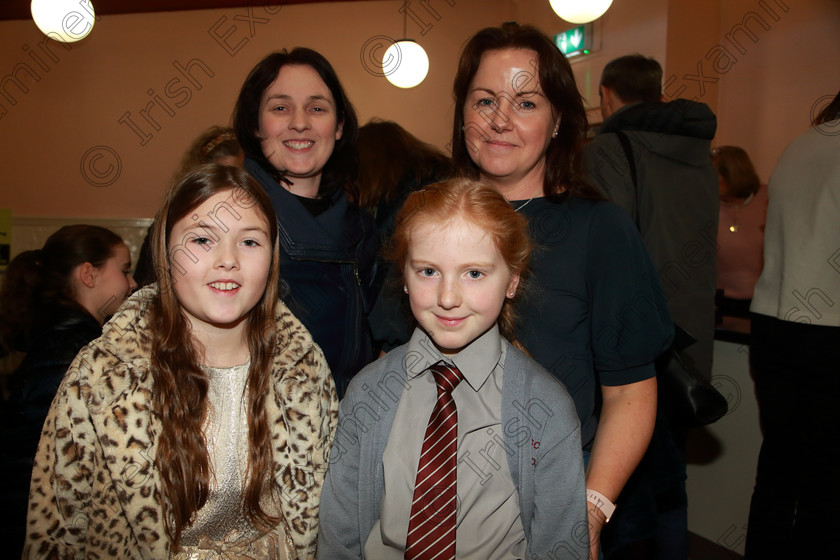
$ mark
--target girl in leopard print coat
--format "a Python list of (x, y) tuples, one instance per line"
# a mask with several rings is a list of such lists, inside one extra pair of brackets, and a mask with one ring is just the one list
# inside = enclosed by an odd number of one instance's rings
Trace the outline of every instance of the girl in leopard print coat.
[(128, 558), (132, 559), (315, 558), (320, 494), (337, 415), (337, 396), (324, 355), (303, 326), (277, 298), (277, 228), (272, 206), (262, 188), (242, 170), (210, 164), (193, 171), (171, 190), (155, 222), (153, 238), (155, 264), (162, 282), (135, 293), (105, 326), (102, 335), (81, 351), (65, 375), (44, 426), (32, 478), (24, 558)]

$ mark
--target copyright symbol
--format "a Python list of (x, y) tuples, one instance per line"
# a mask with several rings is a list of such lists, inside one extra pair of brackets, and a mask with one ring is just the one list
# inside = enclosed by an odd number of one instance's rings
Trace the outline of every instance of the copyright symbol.
[(120, 175), (122, 167), (122, 163), (118, 153), (108, 146), (95, 146), (86, 151), (81, 160), (80, 166), (80, 170), (83, 177), (88, 183), (95, 187), (106, 187), (116, 182)]
[(360, 53), (361, 62), (366, 71), (371, 74), (378, 77), (383, 77), (391, 74), (396, 71), (400, 64), (402, 56), (399, 46), (389, 54), (388, 58), (383, 60), (383, 55), (386, 50), (393, 45), (396, 45), (396, 41), (388, 36), (380, 35), (369, 38), (364, 44)]
[(712, 385), (725, 397), (728, 404), (728, 408), (727, 415), (731, 414), (739, 407), (741, 400), (741, 390), (739, 384), (731, 377), (724, 375), (715, 375), (711, 381)]
[[(460, 508), (460, 502), (455, 488), (451, 486), (438, 485), (430, 489), (418, 502), (423, 522), (427, 522), (438, 525), (457, 519), (457, 514)], [(454, 512), (450, 503), (454, 501), (455, 503)]]
[[(820, 113), (833, 101), (834, 97), (833, 95), (826, 95), (817, 99), (812, 106), (810, 112), (811, 122), (813, 122)], [(840, 125), (837, 121), (837, 119), (833, 119), (828, 122), (815, 126), (816, 130), (821, 134), (828, 136), (832, 136), (840, 134)]]
[(569, 218), (568, 213), (562, 210), (561, 205), (552, 204), (547, 205), (534, 216), (530, 222), (530, 227), (532, 234), (532, 238), (539, 240), (540, 245), (549, 246), (557, 246), (563, 244), (567, 239), (571, 231), (571, 224)]

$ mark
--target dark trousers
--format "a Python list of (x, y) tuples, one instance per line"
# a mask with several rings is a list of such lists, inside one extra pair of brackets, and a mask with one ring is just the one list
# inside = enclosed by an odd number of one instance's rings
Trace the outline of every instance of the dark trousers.
[(779, 320), (775, 318), (753, 314), (751, 325), (751, 342), (750, 357), (764, 438), (758, 460), (756, 482), (750, 509), (745, 558), (752, 559), (779, 558), (840, 558), (840, 548), (836, 536), (840, 523), (840, 388), (840, 327), (827, 327)]

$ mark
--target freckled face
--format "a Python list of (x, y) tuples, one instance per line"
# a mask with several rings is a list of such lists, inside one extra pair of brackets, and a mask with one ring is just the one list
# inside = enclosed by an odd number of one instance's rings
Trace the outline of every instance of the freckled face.
[(496, 323), (506, 297), (512, 297), (518, 285), (519, 275), (511, 273), (501, 254), (492, 240), (482, 229), (461, 217), (457, 216), (445, 224), (431, 223), (418, 225), (412, 232), (404, 274), (412, 312), (420, 325), (443, 354), (455, 354), (487, 331)]
[(539, 82), (537, 52), (525, 49), (490, 50), (483, 54), (477, 71), (469, 87), (466, 104), (463, 108), (467, 149), (471, 159), (478, 166), (482, 180), (495, 188), (505, 184), (507, 189), (514, 187), (522, 194), (537, 195), (541, 193), (545, 169), (545, 155), (555, 130), (560, 121), (549, 101), (543, 94)]
[[(221, 329), (243, 328), (249, 313), (259, 301), (266, 288), (272, 255), (272, 247), (266, 218), (252, 207), (244, 208), (236, 204), (231, 189), (214, 195), (176, 222), (169, 235), (168, 246), (170, 269), (176, 295), (182, 308), (194, 330), (206, 332)], [(230, 212), (218, 210), (228, 204), (240, 218)]]
[(336, 142), (342, 136), (342, 124), (338, 122), (334, 97), (328, 87), (312, 67), (304, 65), (285, 65), (280, 70), (275, 80), (263, 93), (260, 105), (258, 134), (261, 141), (263, 153), (270, 163), (278, 170), (284, 171), (298, 185), (310, 184), (319, 185), (322, 171), (333, 151)]

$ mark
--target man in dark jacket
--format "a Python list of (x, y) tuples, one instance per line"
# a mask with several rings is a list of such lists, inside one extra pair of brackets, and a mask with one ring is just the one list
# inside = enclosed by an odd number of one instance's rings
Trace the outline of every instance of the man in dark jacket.
[[(662, 69), (657, 61), (638, 55), (629, 55), (611, 61), (604, 69), (600, 84), (601, 110), (605, 119), (597, 135), (585, 148), (585, 160), (590, 177), (608, 198), (626, 210), (636, 222), (658, 271), (674, 322), (698, 340), (683, 352), (708, 380), (711, 376), (714, 324), (714, 298), (716, 283), (715, 257), (719, 199), (717, 174), (710, 158), (710, 144), (716, 130), (716, 118), (707, 105), (683, 99), (663, 103), (661, 89)], [(635, 170), (635, 185), (628, 155), (622, 146), (621, 133), (629, 141)]]
[[(628, 55), (609, 62), (603, 71), (599, 90), (604, 121), (595, 137), (584, 149), (585, 162), (590, 178), (608, 198), (626, 210), (635, 221), (658, 272), (674, 323), (698, 340), (680, 352), (684, 360), (707, 378), (711, 379), (714, 327), (714, 300), (716, 284), (716, 240), (719, 206), (717, 174), (710, 158), (710, 144), (716, 130), (716, 117), (707, 105), (689, 100), (662, 101), (662, 68), (656, 60), (639, 55)], [(651, 520), (648, 496), (654, 495), (661, 525), (663, 511), (677, 512), (676, 547), (685, 548), (685, 526), (684, 459), (660, 419), (649, 451), (624, 493), (627, 504), (624, 523), (617, 509), (613, 535), (616, 547), (636, 538), (621, 529), (628, 527), (638, 536), (645, 525), (643, 519)]]

